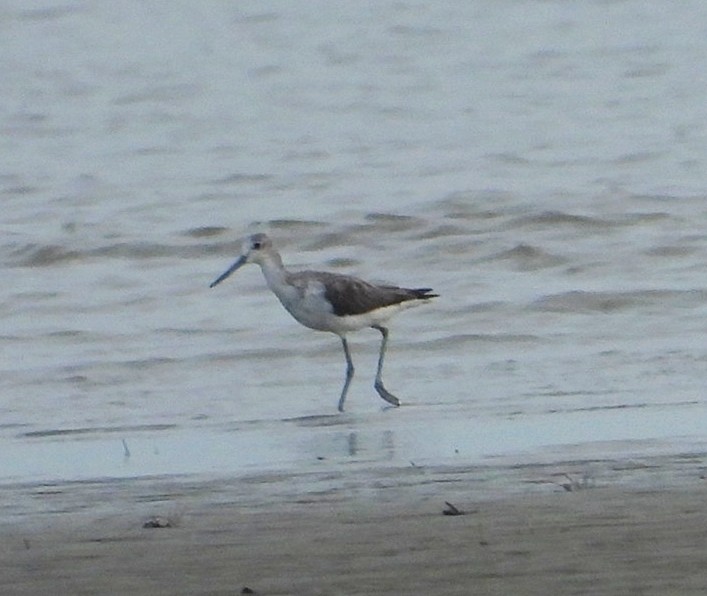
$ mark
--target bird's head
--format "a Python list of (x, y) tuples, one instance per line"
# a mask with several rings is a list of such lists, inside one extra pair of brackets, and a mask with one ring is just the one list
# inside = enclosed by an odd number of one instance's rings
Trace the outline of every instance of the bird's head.
[(250, 263), (261, 264), (273, 250), (272, 242), (266, 234), (262, 233), (258, 233), (250, 236), (244, 239), (241, 246), (241, 253), (237, 260), (224, 272), (209, 285), (213, 287), (223, 281), (243, 265)]

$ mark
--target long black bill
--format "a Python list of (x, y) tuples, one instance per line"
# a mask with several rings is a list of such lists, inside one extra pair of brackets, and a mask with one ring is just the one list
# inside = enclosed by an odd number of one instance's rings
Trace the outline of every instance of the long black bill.
[(240, 256), (230, 267), (209, 285), (210, 288), (212, 288), (224, 280), (228, 277), (245, 263), (247, 258), (244, 256)]

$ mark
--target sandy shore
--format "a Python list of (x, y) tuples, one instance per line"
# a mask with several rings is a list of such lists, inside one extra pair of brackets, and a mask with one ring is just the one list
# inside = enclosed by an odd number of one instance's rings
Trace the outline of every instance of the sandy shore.
[[(302, 475), (275, 475), (226, 480), (144, 479), (138, 481), (77, 483), (72, 485), (6, 487), (5, 497), (35, 500), (37, 509), (15, 516), (2, 526), (0, 594), (236, 594), (253, 592), (261, 595), (446, 594), (522, 595), (527, 594), (687, 595), (707, 593), (707, 502), (699, 457), (676, 456), (628, 462), (592, 462), (593, 477), (587, 482), (578, 473), (586, 464), (461, 468), (323, 471)], [(143, 523), (158, 514), (172, 527), (144, 528)], [(447, 500), (466, 513), (458, 516), (442, 515)]]

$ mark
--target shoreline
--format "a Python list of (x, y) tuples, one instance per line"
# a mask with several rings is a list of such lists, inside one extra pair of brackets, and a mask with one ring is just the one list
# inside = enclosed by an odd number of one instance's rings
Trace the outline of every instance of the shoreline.
[[(2, 523), (5, 540), (0, 548), (0, 592), (11, 594), (239, 594), (245, 587), (257, 594), (703, 594), (707, 586), (707, 551), (704, 546), (707, 511), (701, 453), (639, 458), (559, 461), (537, 464), (326, 470), (302, 474), (267, 474), (236, 478), (161, 477), (114, 481), (109, 479), (65, 484), (4, 486), (6, 498), (33, 498), (45, 505)], [(458, 516), (442, 515), (447, 501), (466, 513)], [(143, 528), (146, 520), (166, 520), (169, 527)]]

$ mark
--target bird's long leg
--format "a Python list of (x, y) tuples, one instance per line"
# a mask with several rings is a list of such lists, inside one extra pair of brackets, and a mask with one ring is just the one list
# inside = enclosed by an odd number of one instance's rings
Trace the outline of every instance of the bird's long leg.
[(338, 406), (339, 413), (344, 411), (344, 404), (350, 383), (354, 375), (354, 367), (348, 345), (347, 341), (345, 337), (341, 337), (343, 347), (347, 365), (345, 381), (342, 390)]
[(389, 392), (384, 386), (382, 379), (382, 373), (385, 354), (387, 346), (388, 336), (388, 329), (378, 325), (374, 325), (373, 327), (381, 332), (382, 336), (382, 340), (380, 350), (376, 376), (374, 386), (380, 397), (389, 403), (395, 406), (399, 406), (400, 402), (398, 398)]

